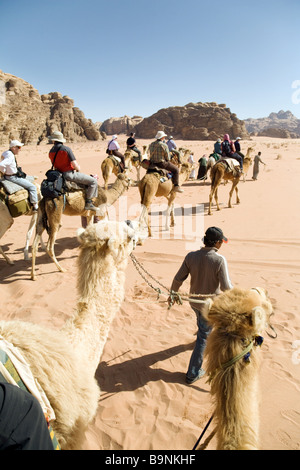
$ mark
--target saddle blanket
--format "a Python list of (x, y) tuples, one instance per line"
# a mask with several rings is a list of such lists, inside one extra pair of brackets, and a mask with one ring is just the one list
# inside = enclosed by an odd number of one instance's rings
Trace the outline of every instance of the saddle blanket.
[(226, 158), (222, 157), (222, 159), (218, 161), (225, 161), (229, 167), (231, 171), (235, 169), (235, 167), (239, 166), (239, 162), (235, 159), (231, 158)]
[(55, 419), (55, 413), (51, 406), (45, 393), (37, 380), (34, 379), (29, 366), (22, 355), (19, 350), (6, 340), (0, 335), (0, 378), (5, 381), (18, 387), (32, 394), (39, 401), (45, 416), (48, 426), (51, 440), (53, 444), (54, 450), (59, 450), (61, 449), (54, 432), (49, 422)]
[(116, 166), (120, 164), (121, 162), (121, 158), (114, 155), (110, 155), (109, 158), (111, 158), (111, 159)]
[[(22, 189), (23, 189), (23, 187), (17, 184), (3, 178), (4, 179), (0, 179), (0, 185), (5, 189), (6, 193), (11, 194), (13, 194)], [(34, 181), (35, 178), (32, 176), (26, 176), (25, 180), (26, 179), (31, 182), (35, 182)]]

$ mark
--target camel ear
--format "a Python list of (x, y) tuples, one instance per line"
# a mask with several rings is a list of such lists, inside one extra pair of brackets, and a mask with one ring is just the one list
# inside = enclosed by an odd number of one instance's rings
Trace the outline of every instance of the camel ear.
[(206, 299), (203, 309), (201, 312), (203, 316), (207, 321), (208, 319), (209, 312), (213, 304), (213, 300), (211, 298), (207, 298), (209, 299)]
[(82, 235), (85, 231), (85, 229), (83, 228), (79, 228), (77, 231), (77, 237), (80, 242), (82, 241)]
[(266, 327), (266, 314), (264, 310), (261, 306), (257, 306), (252, 309), (252, 323), (256, 333), (262, 332)]

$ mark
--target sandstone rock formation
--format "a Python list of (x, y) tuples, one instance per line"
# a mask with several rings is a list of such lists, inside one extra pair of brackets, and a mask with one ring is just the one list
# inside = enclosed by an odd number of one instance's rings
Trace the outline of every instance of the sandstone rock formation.
[(34, 87), (22, 79), (12, 75), (0, 71), (0, 145), (6, 144), (12, 139), (17, 139), (25, 143), (39, 143), (46, 138), (55, 130), (62, 131), (68, 142), (91, 140), (97, 140), (101, 137), (99, 131), (92, 121), (85, 118), (84, 113), (79, 109), (74, 106), (74, 102), (69, 96), (63, 96), (57, 92), (41, 95), (38, 92)]
[(100, 131), (104, 132), (108, 135), (119, 134), (128, 134), (133, 131), (136, 125), (144, 119), (140, 116), (136, 116), (130, 117), (126, 115), (122, 117), (112, 117), (106, 120), (102, 123), (100, 127)]
[(148, 118), (143, 119), (140, 123), (135, 126), (136, 136), (140, 138), (154, 138), (158, 130), (162, 130), (168, 135), (173, 135), (176, 139), (195, 140), (215, 140), (220, 137), (221, 139), (226, 132), (233, 139), (239, 136), (246, 139), (249, 136), (243, 121), (239, 120), (235, 114), (224, 104), (210, 103), (200, 103), (190, 103), (182, 107), (176, 106), (162, 109)]
[(254, 135), (274, 137), (285, 138), (300, 138), (300, 119), (298, 119), (289, 111), (285, 111), (281, 110), (277, 113), (273, 112), (267, 117), (255, 119), (251, 118), (245, 120), (245, 125), (248, 132)]

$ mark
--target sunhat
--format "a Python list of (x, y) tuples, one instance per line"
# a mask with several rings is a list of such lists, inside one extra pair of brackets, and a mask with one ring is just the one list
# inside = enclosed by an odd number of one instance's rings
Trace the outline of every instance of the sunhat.
[(164, 137), (168, 137), (167, 136), (163, 131), (158, 131), (155, 137), (155, 138), (159, 140), (160, 139)]
[(60, 142), (62, 143), (66, 142), (62, 133), (58, 131), (54, 131), (52, 135), (48, 137), (49, 140), (54, 141)]

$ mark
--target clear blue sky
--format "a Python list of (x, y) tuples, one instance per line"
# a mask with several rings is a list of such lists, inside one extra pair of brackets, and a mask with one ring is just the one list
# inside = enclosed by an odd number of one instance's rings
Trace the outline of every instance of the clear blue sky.
[[(263, 117), (270, 113), (289, 109), (300, 119), (300, 64), (299, 58), (300, 30), (300, 0), (79, 0), (0, 0), (0, 70), (22, 78), (34, 86), (40, 94), (56, 91), (71, 97), (87, 118), (99, 122), (113, 116), (136, 115), (147, 117), (164, 107), (185, 105), (190, 102), (210, 102), (225, 103), (240, 119)], [(291, 88), (294, 81), (299, 81), (296, 89)]]

